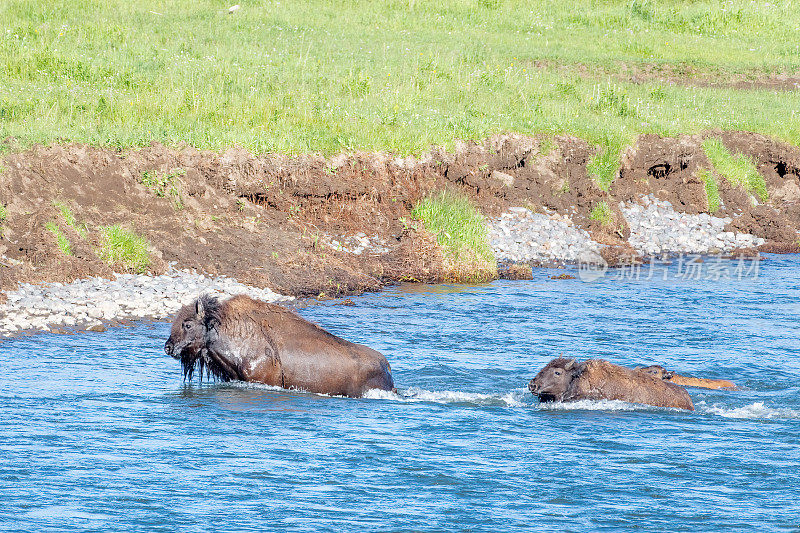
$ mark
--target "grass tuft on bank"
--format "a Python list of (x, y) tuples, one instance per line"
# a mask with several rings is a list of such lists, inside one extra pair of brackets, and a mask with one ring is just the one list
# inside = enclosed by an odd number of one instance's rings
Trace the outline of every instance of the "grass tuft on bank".
[(600, 142), (599, 151), (587, 162), (587, 172), (601, 190), (608, 192), (612, 183), (616, 179), (620, 165), (620, 158), (623, 147), (623, 141), (618, 138), (605, 136)]
[(422, 222), (426, 230), (435, 236), (438, 244), (443, 248), (450, 279), (446, 281), (463, 282), (484, 282), (497, 278), (497, 262), (489, 243), (486, 223), (483, 217), (466, 197), (449, 192), (441, 191), (421, 200), (412, 210), (411, 214), (414, 219)]
[(149, 189), (158, 197), (172, 197), (173, 205), (178, 210), (184, 207), (183, 200), (180, 193), (180, 177), (185, 175), (186, 170), (178, 168), (165, 173), (161, 175), (155, 170), (147, 171), (143, 172), (139, 180), (140, 183)]
[(702, 144), (703, 149), (715, 170), (734, 186), (741, 187), (754, 196), (762, 203), (768, 201), (768, 193), (764, 177), (759, 173), (753, 161), (742, 153), (733, 154), (725, 147), (721, 140), (714, 138), (708, 138)]
[(79, 223), (71, 209), (67, 204), (59, 201), (54, 201), (53, 204), (59, 211), (65, 224), (76, 231), (81, 237), (85, 239), (88, 233), (88, 226), (84, 223)]
[(610, 207), (606, 201), (599, 201), (592, 209), (589, 216), (591, 220), (599, 221), (603, 227), (611, 227), (614, 221), (614, 217)]
[(71, 256), (73, 255), (70, 241), (63, 233), (59, 227), (53, 222), (49, 222), (45, 224), (45, 229), (53, 235), (56, 241), (58, 247), (64, 255)]
[(721, 197), (719, 192), (717, 180), (716, 179), (712, 172), (707, 169), (702, 169), (698, 172), (698, 176), (704, 184), (705, 191), (706, 193), (709, 213), (713, 213), (719, 210), (721, 206)]
[(110, 265), (120, 265), (127, 270), (139, 273), (145, 273), (150, 265), (150, 259), (148, 249), (150, 245), (148, 241), (134, 232), (116, 223), (116, 225), (101, 228), (102, 245), (98, 256)]

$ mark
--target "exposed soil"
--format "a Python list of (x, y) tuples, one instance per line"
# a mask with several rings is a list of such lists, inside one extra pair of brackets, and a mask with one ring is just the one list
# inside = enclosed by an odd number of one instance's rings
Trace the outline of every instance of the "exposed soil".
[(723, 206), (713, 215), (730, 217), (734, 219), (727, 229), (731, 231), (750, 233), (768, 240), (769, 249), (775, 249), (775, 243), (797, 244), (800, 218), (800, 148), (771, 139), (762, 135), (745, 132), (708, 131), (702, 134), (675, 138), (662, 138), (655, 135), (644, 135), (624, 154), (618, 179), (611, 185), (610, 192), (617, 200), (632, 201), (644, 194), (653, 193), (661, 200), (669, 200), (677, 211), (693, 214), (709, 211), (704, 185), (697, 175), (699, 169), (713, 169), (701, 146), (703, 140), (708, 137), (719, 137), (732, 153), (742, 153), (751, 159), (766, 182), (769, 198), (766, 204), (757, 204), (757, 199), (740, 187), (734, 186), (721, 176), (715, 173)]
[(544, 60), (537, 60), (531, 65), (535, 68), (554, 70), (566, 74), (574, 74), (587, 78), (611, 78), (619, 81), (637, 84), (657, 82), (668, 85), (692, 87), (726, 88), (744, 90), (792, 91), (800, 90), (800, 72), (793, 71), (787, 72), (783, 71), (770, 73), (755, 71), (740, 73), (732, 73), (724, 71), (703, 71), (692, 65), (684, 64), (634, 63), (618, 62), (610, 69), (598, 65), (578, 64), (562, 64)]
[[(482, 142), (459, 143), (453, 154), (436, 149), (418, 159), (360, 152), (326, 159), (320, 156), (255, 156), (237, 147), (218, 153), (157, 145), (122, 152), (82, 145), (37, 146), (24, 152), (7, 155), (0, 164), (0, 203), (7, 207), (0, 240), (0, 289), (8, 290), (20, 282), (66, 281), (89, 276), (110, 276), (123, 265), (108, 265), (98, 257), (102, 227), (120, 223), (150, 240), (153, 273), (165, 270), (170, 262), (211, 275), (226, 275), (247, 283), (298, 296), (334, 296), (379, 289), (384, 283), (402, 280), (432, 282), (447, 279), (447, 262), (434, 239), (411, 221), (410, 210), (417, 201), (434, 190), (454, 189), (468, 196), (486, 216), (496, 216), (512, 205), (569, 215), (598, 241), (609, 246), (604, 253), (612, 261), (628, 261), (635, 254), (626, 241), (629, 232), (617, 205), (650, 193), (671, 202), (678, 211), (697, 213), (709, 210), (704, 188), (696, 170), (711, 167), (700, 146), (704, 136), (720, 136), (728, 148), (751, 156), (768, 183), (769, 203), (755, 206), (751, 195), (719, 178), (724, 207), (715, 215), (732, 217), (731, 230), (753, 233), (770, 241), (764, 249), (796, 252), (800, 213), (800, 149), (756, 134), (721, 131), (677, 138), (642, 136), (624, 155), (620, 172), (609, 192), (601, 191), (587, 175), (586, 164), (597, 149), (581, 139), (564, 135), (546, 139), (514, 135), (495, 136)], [(361, 231), (380, 240), (388, 251), (357, 255), (327, 246), (327, 238), (342, 239)], [(174, 176), (174, 193), (159, 194), (141, 182), (146, 172), (155, 177)], [(608, 228), (588, 218), (598, 201), (607, 201), (616, 221)], [(71, 257), (60, 251), (53, 234), (44, 227), (49, 222), (55, 223), (73, 245)], [(79, 224), (69, 226), (54, 201), (68, 206)], [(503, 268), (506, 277), (530, 277), (521, 269)]]
[(792, 73), (782, 72), (772, 73), (752, 72), (740, 74), (701, 71), (690, 65), (667, 65), (644, 64), (640, 65), (620, 65), (620, 69), (614, 72), (619, 79), (633, 83), (658, 82), (674, 85), (697, 87), (727, 88), (743, 90), (794, 91), (800, 89), (800, 73)]

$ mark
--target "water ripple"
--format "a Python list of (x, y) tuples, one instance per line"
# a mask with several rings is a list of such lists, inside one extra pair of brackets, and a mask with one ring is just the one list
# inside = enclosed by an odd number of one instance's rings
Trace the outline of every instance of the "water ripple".
[[(161, 351), (169, 326), (153, 323), (76, 336), (41, 335), (11, 340), (0, 347), (0, 497), (0, 530), (187, 531), (225, 530), (340, 531), (589, 531), (608, 530), (687, 531), (798, 530), (800, 402), (800, 287), (797, 257), (776, 257), (765, 263), (758, 279), (721, 282), (632, 281), (554, 282), (544, 269), (530, 282), (501, 281), (481, 286), (404, 286), (354, 299), (356, 307), (321, 305), (306, 308), (301, 313), (335, 333), (381, 350), (391, 361), (399, 393), (372, 392), (362, 399), (339, 398), (250, 384), (182, 383), (178, 366)], [(540, 404), (526, 390), (527, 381), (549, 360), (562, 353), (579, 358), (602, 357), (624, 365), (659, 363), (684, 373), (733, 380), (743, 391), (689, 390), (697, 411), (658, 408), (611, 401)]]

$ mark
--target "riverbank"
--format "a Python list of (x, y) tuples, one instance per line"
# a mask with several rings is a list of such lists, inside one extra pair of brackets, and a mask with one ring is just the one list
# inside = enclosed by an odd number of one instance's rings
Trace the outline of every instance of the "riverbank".
[[(800, 223), (800, 148), (753, 133), (713, 131), (677, 138), (642, 136), (622, 154), (621, 165), (610, 184), (592, 173), (591, 162), (601, 148), (571, 136), (541, 137), (501, 135), (480, 142), (458, 143), (453, 152), (435, 148), (417, 158), (358, 152), (333, 157), (268, 155), (259, 157), (236, 147), (221, 153), (157, 145), (124, 152), (82, 145), (42, 146), (4, 156), (0, 176), (0, 299), (9, 300), (0, 310), (6, 328), (45, 327), (44, 322), (8, 323), (26, 304), (28, 284), (69, 283), (90, 278), (115, 279), (129, 291), (142, 291), (152, 282), (148, 303), (159, 293), (166, 303), (141, 316), (166, 317), (182, 299), (201, 290), (227, 290), (222, 277), (241, 283), (238, 290), (270, 290), (268, 298), (331, 298), (368, 291), (399, 281), (439, 282), (469, 279), (469, 266), (456, 268), (441, 235), (430, 234), (423, 219), (414, 219), (416, 205), (441, 191), (467, 200), (486, 222), (486, 241), (496, 262), (536, 266), (555, 266), (580, 262), (625, 264), (673, 254), (756, 254), (760, 251), (797, 252)], [(72, 317), (86, 328), (96, 324), (88, 313)], [(130, 310), (152, 305), (129, 298)], [(47, 327), (58, 328), (69, 323), (55, 321)], [(111, 300), (119, 286), (105, 293)], [(137, 317), (121, 310), (122, 317)]]

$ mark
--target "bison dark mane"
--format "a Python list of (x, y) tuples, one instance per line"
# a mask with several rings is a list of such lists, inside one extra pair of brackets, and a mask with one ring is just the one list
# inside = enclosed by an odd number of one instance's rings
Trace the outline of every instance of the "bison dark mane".
[(203, 349), (199, 356), (194, 358), (182, 356), (181, 361), (184, 381), (192, 381), (196, 368), (199, 380), (202, 384), (204, 374), (207, 380), (212, 381), (219, 380), (225, 382), (232, 380), (221, 366), (208, 356), (208, 351)]
[(198, 298), (203, 307), (204, 313), (204, 320), (207, 330), (209, 330), (218, 326), (221, 320), (222, 303), (215, 297), (205, 295)]
[[(226, 382), (232, 379), (221, 365), (209, 356), (207, 346), (210, 340), (211, 335), (216, 335), (216, 329), (221, 321), (222, 305), (218, 298), (206, 295), (198, 298), (203, 310), (202, 322), (205, 332), (205, 339), (204, 348), (197, 355), (181, 355), (181, 362), (184, 381), (191, 381), (197, 368), (198, 377), (201, 384), (204, 374), (207, 380), (218, 380)], [(192, 306), (194, 311), (197, 306)]]

